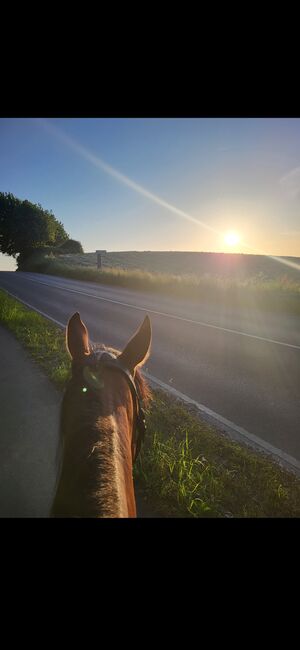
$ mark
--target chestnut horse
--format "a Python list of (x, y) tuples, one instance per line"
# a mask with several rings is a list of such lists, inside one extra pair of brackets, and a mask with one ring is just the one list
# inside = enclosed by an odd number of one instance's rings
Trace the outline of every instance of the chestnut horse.
[(137, 367), (143, 364), (148, 356), (151, 342), (151, 324), (147, 315), (137, 332), (127, 344), (121, 353), (103, 345), (91, 345), (87, 329), (77, 311), (70, 319), (67, 326), (66, 337), (67, 348), (72, 358), (72, 375), (66, 389), (62, 403), (60, 433), (60, 471), (51, 513), (52, 517), (136, 517), (136, 508), (133, 477), (133, 464), (139, 450), (144, 430), (144, 419), (141, 401), (146, 405), (150, 398), (150, 390)]

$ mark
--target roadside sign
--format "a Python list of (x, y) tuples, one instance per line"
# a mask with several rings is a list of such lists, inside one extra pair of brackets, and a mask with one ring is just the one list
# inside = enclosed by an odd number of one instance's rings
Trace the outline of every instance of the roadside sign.
[(96, 250), (97, 258), (97, 267), (99, 270), (102, 266), (102, 259), (101, 255), (105, 254), (108, 251), (104, 250)]

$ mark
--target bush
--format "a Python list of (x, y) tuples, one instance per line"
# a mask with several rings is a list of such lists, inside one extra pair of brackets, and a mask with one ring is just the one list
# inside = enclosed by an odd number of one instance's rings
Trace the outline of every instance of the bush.
[(65, 240), (56, 250), (57, 253), (83, 254), (84, 253), (83, 248), (80, 242), (72, 239)]
[(58, 247), (52, 246), (39, 246), (41, 247), (32, 248), (23, 250), (17, 257), (18, 270), (22, 271), (31, 270), (30, 266), (38, 260), (44, 260), (45, 256), (49, 256), (51, 254), (55, 253)]
[(69, 239), (59, 246), (48, 245), (25, 249), (17, 256), (18, 271), (48, 272), (48, 268), (51, 262), (55, 258), (59, 258), (60, 253), (61, 254), (73, 253), (71, 254), (83, 253), (83, 249), (81, 243), (75, 240)]

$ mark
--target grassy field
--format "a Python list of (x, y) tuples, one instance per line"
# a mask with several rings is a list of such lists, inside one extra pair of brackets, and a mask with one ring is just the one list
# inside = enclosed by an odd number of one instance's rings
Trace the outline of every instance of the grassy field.
[[(137, 270), (152, 273), (159, 273), (180, 276), (200, 277), (207, 276), (215, 278), (248, 282), (253, 281), (280, 281), (285, 276), (286, 281), (300, 283), (299, 270), (283, 264), (265, 256), (259, 255), (245, 255), (241, 254), (170, 251), (123, 251), (119, 252), (109, 252), (101, 256), (103, 268), (112, 268), (126, 270)], [(70, 254), (59, 257), (63, 262), (72, 266), (82, 266), (88, 268), (97, 268), (97, 257), (95, 252), (75, 255)], [(298, 265), (300, 270), (300, 258), (291, 258), (281, 258)]]
[[(300, 517), (300, 479), (281, 468), (267, 457), (253, 452), (248, 448), (230, 441), (213, 428), (194, 416), (179, 402), (161, 391), (155, 390), (152, 404), (147, 413), (147, 434), (144, 446), (134, 469), (136, 487), (153, 515), (174, 517)], [(63, 390), (70, 375), (70, 360), (65, 348), (65, 336), (62, 330), (37, 313), (30, 310), (0, 290), (0, 323), (9, 329), (29, 351), (59, 389)]]
[(110, 253), (103, 257), (103, 269), (96, 270), (96, 255), (92, 253), (81, 255), (48, 256), (32, 258), (23, 265), (22, 270), (41, 272), (81, 280), (124, 287), (145, 292), (154, 292), (165, 295), (197, 301), (212, 302), (226, 308), (254, 308), (266, 311), (285, 312), (300, 315), (300, 272), (261, 256), (200, 253), (191, 253), (127, 252), (125, 253)]

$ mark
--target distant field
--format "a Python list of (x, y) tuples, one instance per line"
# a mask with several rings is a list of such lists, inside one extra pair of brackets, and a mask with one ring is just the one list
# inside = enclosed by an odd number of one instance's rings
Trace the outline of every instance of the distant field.
[[(200, 277), (206, 276), (230, 279), (243, 280), (254, 279), (264, 281), (278, 280), (284, 278), (288, 281), (300, 283), (300, 271), (292, 268), (273, 259), (260, 255), (250, 255), (219, 253), (186, 252), (125, 251), (127, 252), (109, 252), (101, 257), (103, 268), (115, 268), (127, 270), (139, 270), (152, 273), (163, 273), (181, 276), (186, 275)], [(69, 265), (96, 268), (97, 262), (96, 253), (86, 253), (82, 255), (68, 255), (60, 256), (59, 259)], [(287, 257), (282, 259), (300, 265), (300, 257)]]

